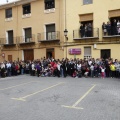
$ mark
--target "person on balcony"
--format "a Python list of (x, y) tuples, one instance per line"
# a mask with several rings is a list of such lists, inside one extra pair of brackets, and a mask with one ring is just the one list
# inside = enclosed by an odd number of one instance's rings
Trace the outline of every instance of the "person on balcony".
[(84, 29), (85, 30), (84, 37), (88, 37), (88, 30), (87, 29), (88, 27), (86, 23)]
[(117, 26), (117, 30), (119, 36), (120, 34), (120, 21), (118, 19)]
[(117, 22), (115, 18), (114, 21), (112, 23), (112, 35), (117, 35)]
[(92, 24), (90, 23), (88, 23), (87, 29), (88, 33), (88, 37), (92, 37)]
[(81, 24), (80, 29), (80, 34), (81, 38), (84, 37), (84, 28), (83, 24)]
[(107, 25), (107, 30), (108, 36), (111, 35), (111, 24), (108, 20)]
[(103, 35), (106, 36), (107, 34), (107, 26), (104, 21), (102, 25)]

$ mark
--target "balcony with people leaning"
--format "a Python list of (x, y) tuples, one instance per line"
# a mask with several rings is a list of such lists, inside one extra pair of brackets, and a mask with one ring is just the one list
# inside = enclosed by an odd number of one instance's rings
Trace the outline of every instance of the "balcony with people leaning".
[(88, 21), (86, 22), (82, 22), (81, 21), (80, 26), (78, 30), (73, 30), (73, 39), (76, 40), (85, 40), (90, 39), (88, 40), (92, 39), (91, 40), (100, 38), (99, 37), (99, 28), (93, 28), (93, 22), (92, 21)]
[(120, 19), (114, 19), (107, 22), (108, 23), (103, 22), (102, 27), (103, 34), (103, 38), (116, 37), (120, 37)]

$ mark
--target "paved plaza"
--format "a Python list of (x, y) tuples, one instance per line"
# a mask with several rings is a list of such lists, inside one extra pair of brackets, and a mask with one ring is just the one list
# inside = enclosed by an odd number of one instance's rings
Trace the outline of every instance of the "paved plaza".
[(102, 78), (73, 78), (69, 77), (65, 78), (49, 77), (40, 77), (25, 75), (20, 75), (20, 76), (1, 78), (0, 79), (0, 120), (120, 120), (120, 79), (110, 78), (100, 79)]

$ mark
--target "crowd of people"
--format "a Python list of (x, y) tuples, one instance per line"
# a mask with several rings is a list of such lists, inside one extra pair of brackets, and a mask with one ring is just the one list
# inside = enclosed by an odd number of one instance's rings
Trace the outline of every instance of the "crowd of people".
[(112, 35), (120, 35), (120, 21), (115, 19), (113, 21), (105, 23), (104, 21), (102, 25), (103, 35), (105, 36), (109, 35), (107, 36)]
[(104, 79), (105, 78), (120, 78), (120, 63), (117, 59), (113, 60), (112, 58), (106, 59), (97, 59), (91, 58), (87, 60), (88, 59), (61, 59), (63, 60), (56, 59), (52, 59), (54, 58), (49, 59), (41, 58), (40, 60), (28, 61), (17, 61), (11, 62), (7, 61), (0, 63), (0, 75), (2, 78), (5, 77), (15, 76), (19, 75), (28, 74), (32, 76), (43, 77), (49, 77), (53, 76), (60, 77), (65, 77), (70, 76), (74, 78), (87, 77), (99, 77)]

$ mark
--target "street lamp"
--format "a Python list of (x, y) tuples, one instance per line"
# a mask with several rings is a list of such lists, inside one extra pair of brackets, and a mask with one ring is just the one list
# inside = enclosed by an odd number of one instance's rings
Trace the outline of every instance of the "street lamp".
[(66, 39), (67, 42), (68, 39), (67, 34), (68, 32), (66, 28), (64, 31), (64, 35)]
[(66, 28), (64, 31), (64, 33), (66, 44), (66, 60), (67, 58), (67, 41), (68, 39), (67, 34), (68, 32)]

